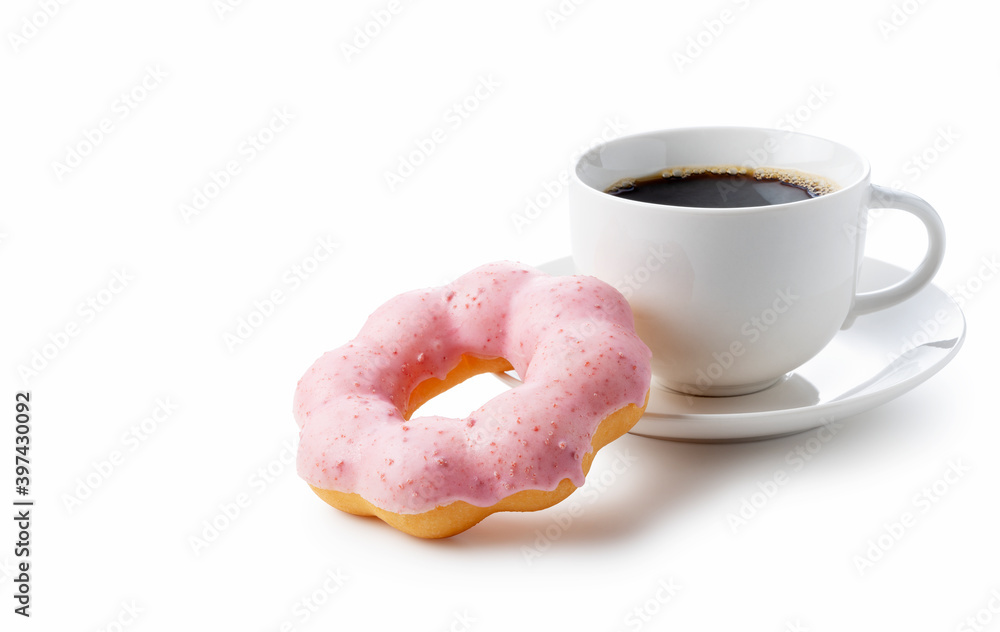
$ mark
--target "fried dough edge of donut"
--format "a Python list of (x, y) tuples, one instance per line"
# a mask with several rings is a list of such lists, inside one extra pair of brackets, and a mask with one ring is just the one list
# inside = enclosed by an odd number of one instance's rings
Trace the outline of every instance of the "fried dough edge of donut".
[[(429, 539), (446, 538), (460, 533), (474, 526), (493, 513), (510, 511), (525, 512), (541, 510), (561, 502), (577, 489), (570, 479), (563, 479), (554, 490), (524, 490), (515, 493), (488, 507), (479, 507), (460, 500), (419, 514), (401, 514), (388, 511), (374, 505), (358, 494), (323, 489), (310, 485), (311, 489), (329, 505), (344, 512), (361, 516), (375, 516), (395, 528), (413, 536)], [(418, 384), (411, 394), (404, 415), (406, 419), (425, 402), (470, 378), (481, 373), (505, 371), (513, 368), (505, 358), (485, 358), (464, 354), (459, 363), (444, 379), (432, 378)], [(642, 407), (630, 404), (612, 413), (602, 420), (592, 437), (592, 450), (583, 457), (583, 474), (588, 475), (594, 457), (601, 448), (628, 432), (640, 419), (648, 402), (649, 390)]]

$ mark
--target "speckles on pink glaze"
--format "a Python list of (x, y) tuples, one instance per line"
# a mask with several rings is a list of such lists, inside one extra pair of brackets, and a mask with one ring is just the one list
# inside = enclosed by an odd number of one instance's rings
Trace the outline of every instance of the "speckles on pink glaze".
[[(299, 475), (318, 488), (357, 493), (380, 507), (398, 513), (419, 513), (459, 500), (485, 507), (523, 489), (553, 490), (566, 477), (579, 487), (583, 482), (582, 462), (598, 424), (609, 414), (631, 403), (641, 406), (649, 386), (649, 350), (634, 333), (631, 311), (619, 291), (592, 277), (552, 277), (517, 263), (499, 262), (477, 268), (447, 286), (405, 293), (377, 308), (354, 340), (318, 359), (299, 382), (293, 409), (300, 428)], [(404, 420), (401, 412), (415, 386), (429, 378), (444, 378), (464, 354), (507, 358), (525, 383), (490, 400), (464, 420), (430, 417)]]

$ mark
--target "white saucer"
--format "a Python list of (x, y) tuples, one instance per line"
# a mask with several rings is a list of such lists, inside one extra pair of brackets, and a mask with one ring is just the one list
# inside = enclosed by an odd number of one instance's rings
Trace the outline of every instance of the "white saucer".
[[(805, 431), (873, 408), (894, 399), (931, 377), (955, 356), (965, 339), (965, 318), (957, 304), (939, 288), (930, 284), (915, 296), (891, 308), (857, 318), (851, 329), (843, 330), (817, 356), (764, 391), (734, 397), (701, 397), (684, 395), (653, 386), (645, 414), (630, 432), (637, 435), (674, 440), (704, 442), (731, 442), (770, 438)], [(869, 291), (886, 287), (905, 277), (909, 273), (886, 262), (865, 258), (858, 291)], [(567, 275), (574, 273), (572, 260), (568, 256), (537, 267), (550, 274)], [(513, 372), (495, 375), (511, 387), (521, 384)]]

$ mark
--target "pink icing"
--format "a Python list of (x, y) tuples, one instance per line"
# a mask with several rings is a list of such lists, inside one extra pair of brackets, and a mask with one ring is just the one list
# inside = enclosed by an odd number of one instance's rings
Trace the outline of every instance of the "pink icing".
[[(642, 406), (650, 383), (649, 350), (634, 332), (632, 312), (623, 296), (608, 284), (587, 276), (553, 277), (518, 263), (498, 262), (479, 267), (446, 286), (408, 292), (391, 299), (371, 315), (354, 341), (321, 356), (300, 379), (294, 400), (294, 414), (301, 431), (297, 467), (301, 477), (317, 488), (357, 493), (378, 507), (401, 514), (420, 513), (460, 500), (485, 508), (522, 489), (552, 490), (567, 477), (577, 486), (583, 485), (582, 457), (591, 449), (592, 435), (604, 417), (630, 403)], [(442, 378), (459, 363), (462, 354), (508, 359), (524, 384), (493, 398), (463, 420), (431, 416), (404, 420), (401, 411), (416, 385), (431, 377)]]

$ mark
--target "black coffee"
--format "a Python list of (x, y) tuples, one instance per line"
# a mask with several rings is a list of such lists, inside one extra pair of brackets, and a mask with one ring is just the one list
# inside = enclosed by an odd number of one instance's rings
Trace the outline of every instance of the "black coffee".
[(789, 169), (751, 168), (739, 167), (668, 168), (662, 172), (638, 178), (622, 180), (605, 191), (609, 194), (628, 199), (657, 204), (690, 207), (713, 208), (739, 208), (782, 204), (809, 199), (829, 192), (836, 187), (822, 178)]

